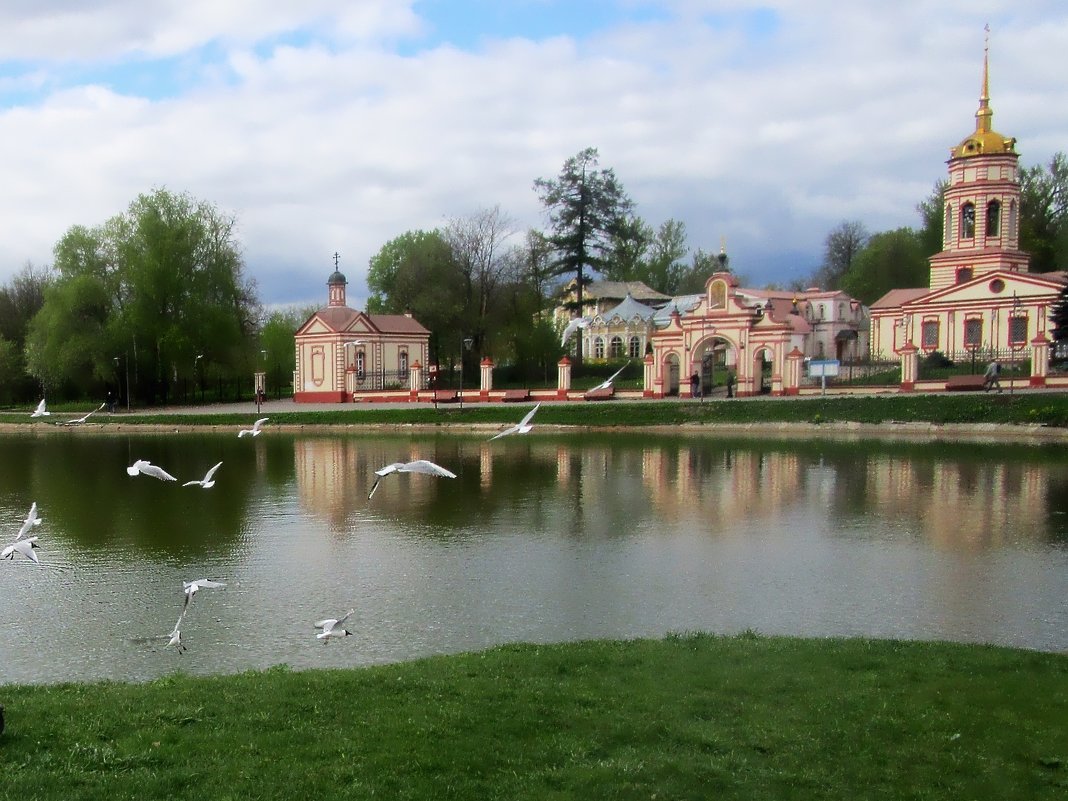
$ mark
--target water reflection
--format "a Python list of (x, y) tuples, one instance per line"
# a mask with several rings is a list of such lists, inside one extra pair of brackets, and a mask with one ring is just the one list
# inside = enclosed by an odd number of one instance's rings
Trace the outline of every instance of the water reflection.
[[(0, 629), (0, 682), (153, 677), (178, 667), (163, 645), (181, 602), (181, 581), (204, 577), (228, 580), (228, 588), (198, 601), (182, 631), (191, 647), (180, 666), (191, 673), (224, 672), (287, 663), (299, 668), (361, 664), (477, 648), (506, 641), (645, 636), (692, 629), (813, 635), (859, 635), (997, 642), (1049, 650), (1068, 650), (1068, 461), (1061, 448), (750, 441), (644, 434), (536, 434), (490, 443), (475, 435), (272, 435), (250, 440), (227, 434), (64, 434), (0, 436), (0, 525), (12, 535), (34, 499), (41, 509), (41, 568), (25, 561), (0, 563), (0, 605), (13, 612)], [(145, 457), (186, 481), (223, 460), (212, 491), (126, 476), (124, 467)], [(392, 475), (368, 501), (374, 470), (392, 461), (428, 458), (456, 472), (456, 480), (417, 475)], [(355, 605), (359, 635), (329, 649), (316, 642), (309, 621), (343, 611)], [(45, 655), (37, 647), (43, 636), (55, 644)]]

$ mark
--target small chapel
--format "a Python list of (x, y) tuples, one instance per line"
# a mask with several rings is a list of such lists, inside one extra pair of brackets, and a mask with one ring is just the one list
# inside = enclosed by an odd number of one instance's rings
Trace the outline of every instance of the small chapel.
[(295, 331), (296, 367), (294, 381), (294, 401), (308, 403), (358, 402), (362, 395), (390, 389), (420, 390), (424, 386), (412, 386), (412, 382), (423, 383), (423, 368), (428, 362), (430, 332), (408, 313), (399, 315), (368, 314), (349, 307), (346, 300), (347, 279), (338, 269), (338, 257), (335, 253), (335, 270), (327, 279), (328, 304), (315, 312)]
[(874, 359), (896, 359), (909, 354), (920, 357), (938, 351), (951, 360), (999, 360), (1029, 371), (1031, 386), (1044, 386), (1049, 359), (1050, 310), (1068, 279), (1068, 272), (1030, 273), (1029, 255), (1019, 249), (1021, 190), (1016, 140), (993, 130), (989, 91), (989, 46), (984, 48), (980, 97), (974, 130), (950, 150), (944, 202), (943, 250), (929, 259), (930, 274), (928, 287), (893, 289), (871, 306), (871, 348)]

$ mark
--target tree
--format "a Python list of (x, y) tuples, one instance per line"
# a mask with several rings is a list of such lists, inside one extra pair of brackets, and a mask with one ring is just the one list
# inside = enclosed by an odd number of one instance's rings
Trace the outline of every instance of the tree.
[(314, 312), (314, 308), (289, 307), (271, 311), (261, 326), (259, 332), (259, 348), (267, 352), (266, 362), (267, 380), (275, 386), (277, 393), (289, 383), (296, 366), (295, 345), (294, 333)]
[(858, 255), (864, 248), (870, 236), (862, 222), (855, 221), (843, 221), (826, 236), (823, 259), (813, 278), (812, 284), (826, 290), (839, 289), (843, 279), (850, 271)]
[(637, 215), (628, 215), (618, 221), (611, 233), (607, 254), (600, 271), (603, 278), (613, 281), (641, 281), (646, 271), (646, 261), (647, 253), (655, 235), (653, 228)]
[(20, 366), (21, 362), (16, 344), (0, 335), (0, 403), (9, 404), (15, 400), (16, 387), (19, 380)]
[(948, 185), (944, 179), (939, 179), (934, 185), (931, 194), (917, 205), (917, 211), (921, 214), (922, 224), (920, 235), (924, 253), (929, 257), (943, 251), (943, 239), (945, 208), (945, 191)]
[(1039, 165), (1022, 169), (1020, 175), (1021, 188), (1020, 249), (1030, 254), (1030, 271), (1041, 273), (1068, 268), (1068, 159), (1063, 152), (1058, 152), (1052, 158), (1047, 169)]
[(136, 395), (148, 402), (167, 397), (172, 382), (192, 375), (199, 354), (210, 354), (211, 361), (232, 372), (244, 372), (252, 366), (253, 335), (261, 313), (253, 282), (243, 277), (243, 264), (235, 235), (236, 221), (205, 202), (159, 189), (133, 200), (126, 212), (93, 229), (74, 225), (55, 246), (56, 282), (46, 291), (44, 304), (32, 323), (27, 348), (29, 370), (45, 383), (74, 382), (81, 393), (98, 391), (100, 383), (117, 382), (116, 361), (122, 355), (128, 362)]
[[(535, 179), (534, 187), (548, 213), (552, 233), (549, 237), (554, 249), (553, 274), (559, 276), (574, 274), (576, 291), (574, 307), (581, 311), (583, 307), (583, 288), (587, 281), (586, 270), (598, 272), (604, 264), (604, 258), (610, 247), (611, 234), (631, 211), (633, 205), (611, 168), (597, 169), (599, 155), (595, 148), (587, 148), (565, 161), (558, 179)], [(582, 362), (581, 340), (576, 361)]]
[(648, 286), (666, 294), (673, 295), (678, 292), (683, 272), (685, 268), (682, 262), (688, 251), (685, 224), (681, 221), (669, 219), (661, 224), (649, 245), (644, 281)]
[(451, 336), (446, 339), (443, 333), (460, 332), (465, 305), (464, 280), (447, 241), (441, 231), (408, 231), (389, 241), (370, 259), (367, 280), (369, 290), (368, 313), (400, 314), (408, 311), (431, 332), (430, 345), (433, 360), (440, 362), (442, 349), (448, 354), (454, 353)]
[(498, 326), (490, 324), (499, 308), (499, 297), (502, 285), (516, 273), (518, 255), (506, 244), (518, 231), (514, 221), (496, 206), (464, 217), (453, 218), (448, 223), (443, 235), (462, 280), (464, 306), (460, 323), (462, 329), (454, 331), (456, 343), (467, 334), (473, 338), (473, 356), (480, 356), (488, 346), (487, 335)]
[(871, 236), (863, 250), (857, 255), (849, 272), (843, 277), (841, 288), (868, 306), (893, 288), (926, 286), (928, 276), (928, 262), (923, 248), (921, 236), (911, 228), (901, 228), (894, 231), (879, 233)]
[(45, 292), (54, 279), (50, 268), (38, 268), (28, 262), (12, 279), (10, 283), (0, 289), (0, 338), (10, 346), (0, 382), (3, 386), (7, 402), (28, 401), (38, 394), (39, 389), (26, 370), (24, 350), (30, 322), (43, 306)]

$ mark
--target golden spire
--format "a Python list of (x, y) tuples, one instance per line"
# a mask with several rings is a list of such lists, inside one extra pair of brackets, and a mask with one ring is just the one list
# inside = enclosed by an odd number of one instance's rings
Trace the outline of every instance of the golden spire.
[(986, 23), (984, 41), (984, 56), (982, 82), (979, 104), (979, 108), (976, 113), (976, 133), (985, 133), (991, 130), (992, 111), (989, 104), (989, 42), (990, 26)]
[(993, 113), (990, 107), (989, 82), (989, 40), (990, 28), (988, 23), (984, 28), (984, 57), (979, 107), (976, 113), (976, 128), (972, 134), (951, 150), (951, 154), (954, 158), (1014, 152), (1015, 138), (1006, 137), (994, 131), (992, 127), (992, 119)]

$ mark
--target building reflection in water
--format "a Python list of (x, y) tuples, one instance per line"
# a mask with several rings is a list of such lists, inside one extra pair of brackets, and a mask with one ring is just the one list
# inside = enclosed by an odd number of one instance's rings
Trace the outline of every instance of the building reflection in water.
[[(639, 527), (693, 523), (695, 530), (721, 534), (742, 532), (751, 524), (774, 524), (801, 508), (823, 510), (827, 530), (847, 529), (859, 519), (894, 522), (888, 531), (903, 532), (949, 550), (982, 549), (1015, 542), (1048, 539), (1053, 495), (1066, 487), (1066, 464), (978, 457), (966, 449), (946, 455), (946, 446), (887, 453), (876, 444), (850, 448), (754, 441), (725, 443), (709, 437), (642, 439), (627, 436), (590, 438), (531, 435), (503, 445), (463, 436), (419, 438), (357, 437), (297, 437), (293, 442), (299, 500), (305, 509), (339, 531), (350, 527), (356, 515), (370, 506), (376, 514), (412, 519), (432, 516), (435, 524), (458, 527), (487, 526), (503, 514), (522, 527), (524, 516), (580, 534), (622, 535)], [(459, 474), (456, 481), (421, 475), (391, 475), (369, 503), (367, 497), (376, 470), (388, 463), (421, 458), (432, 460)]]

